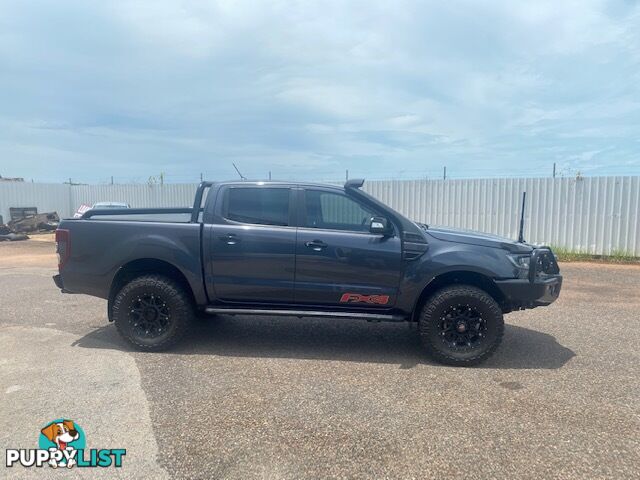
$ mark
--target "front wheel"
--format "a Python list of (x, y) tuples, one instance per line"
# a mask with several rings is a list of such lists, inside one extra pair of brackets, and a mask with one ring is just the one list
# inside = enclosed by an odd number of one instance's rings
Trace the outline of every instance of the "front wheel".
[(113, 316), (115, 324), (121, 336), (128, 342), (138, 349), (146, 351), (157, 351), (166, 349), (172, 346), (180, 340), (186, 332), (193, 319), (194, 313), (193, 303), (190, 296), (180, 284), (169, 278), (159, 275), (145, 275), (134, 279), (123, 287), (116, 296), (113, 303)]
[(479, 364), (493, 354), (499, 345), (503, 336), (504, 324), (502, 312), (496, 301), (484, 291), (476, 287), (464, 285), (457, 285), (440, 289), (425, 304), (420, 315), (419, 330), (422, 342), (431, 356), (440, 363), (457, 366), (469, 366)]

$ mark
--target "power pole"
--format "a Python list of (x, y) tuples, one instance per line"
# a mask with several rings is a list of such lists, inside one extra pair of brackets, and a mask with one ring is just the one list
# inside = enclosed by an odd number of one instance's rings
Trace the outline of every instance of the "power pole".
[(346, 175), (345, 177), (347, 182), (349, 179), (349, 172), (347, 168), (346, 170)]
[(115, 184), (114, 183), (114, 178), (115, 177), (111, 176), (111, 185)]
[(445, 165), (443, 168), (443, 180), (446, 180), (447, 174), (447, 169)]
[(553, 166), (553, 178), (556, 178), (556, 164), (554, 161)]

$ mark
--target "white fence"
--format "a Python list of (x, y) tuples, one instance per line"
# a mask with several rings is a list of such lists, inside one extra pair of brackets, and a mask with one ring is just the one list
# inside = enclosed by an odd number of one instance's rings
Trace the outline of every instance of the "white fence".
[[(516, 239), (522, 191), (527, 191), (525, 239), (530, 242), (549, 244), (577, 251), (598, 254), (623, 252), (640, 256), (640, 177), (590, 177), (574, 178), (384, 181), (365, 182), (365, 190), (412, 219), (432, 225), (442, 225), (484, 231)], [(191, 206), (197, 184), (71, 186), (67, 185), (0, 182), (0, 213), (6, 223), (9, 219), (9, 207), (37, 207), (39, 212), (56, 211), (63, 217), (70, 217), (81, 203), (92, 204), (98, 201), (124, 201), (133, 207), (172, 206)]]

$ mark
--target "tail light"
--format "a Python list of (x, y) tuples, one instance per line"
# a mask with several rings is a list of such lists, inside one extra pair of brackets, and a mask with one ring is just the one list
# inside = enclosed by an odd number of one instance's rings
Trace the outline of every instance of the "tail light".
[(70, 234), (69, 230), (63, 229), (57, 229), (55, 234), (56, 246), (56, 251), (58, 258), (58, 268), (60, 271), (70, 257)]

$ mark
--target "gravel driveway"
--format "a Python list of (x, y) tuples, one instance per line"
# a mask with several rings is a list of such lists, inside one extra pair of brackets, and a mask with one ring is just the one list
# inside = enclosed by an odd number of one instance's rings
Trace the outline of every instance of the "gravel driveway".
[[(40, 427), (53, 418), (70, 417), (83, 426), (91, 447), (128, 449), (121, 477), (150, 478), (447, 478), (638, 478), (640, 467), (640, 327), (640, 267), (587, 264), (562, 264), (565, 283), (560, 300), (552, 306), (508, 315), (504, 343), (493, 358), (478, 368), (454, 368), (437, 365), (424, 358), (415, 332), (405, 324), (370, 324), (363, 321), (236, 317), (214, 317), (199, 324), (177, 350), (161, 354), (130, 352), (106, 319), (106, 302), (95, 298), (61, 294), (50, 281), (56, 264), (52, 243), (46, 240), (0, 244), (0, 395), (0, 448), (35, 448)], [(72, 475), (113, 478), (113, 470), (75, 471)], [(44, 472), (14, 467), (12, 475), (41, 479)]]

